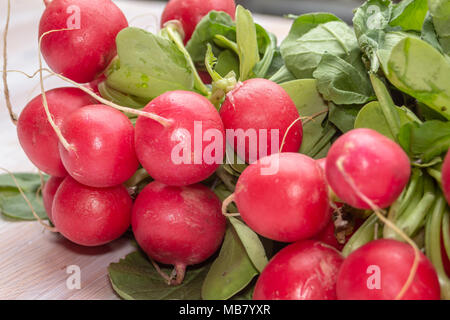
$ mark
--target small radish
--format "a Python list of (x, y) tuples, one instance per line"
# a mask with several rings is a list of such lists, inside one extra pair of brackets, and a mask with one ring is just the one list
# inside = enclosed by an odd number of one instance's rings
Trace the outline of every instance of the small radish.
[(445, 157), (442, 167), (442, 172), (441, 170), (442, 176), (442, 189), (446, 199), (449, 204), (450, 202), (450, 152), (447, 152), (447, 154)]
[(236, 7), (234, 0), (170, 0), (163, 11), (161, 18), (161, 27), (164, 27), (165, 23), (171, 20), (177, 20), (181, 22), (185, 34), (184, 41), (186, 44), (191, 37), (197, 25), (203, 17), (213, 10), (226, 12), (234, 19)]
[(168, 120), (168, 124), (165, 126), (151, 119), (140, 116), (136, 123), (135, 143), (137, 156), (141, 164), (154, 179), (169, 185), (182, 186), (200, 182), (213, 174), (223, 160), (225, 149), (225, 137), (224, 128), (219, 114), (213, 105), (204, 97), (196, 93), (187, 91), (171, 91), (163, 94), (150, 102), (143, 110), (160, 116)]
[(242, 218), (251, 229), (263, 236), (276, 241), (291, 242), (309, 238), (318, 233), (330, 221), (331, 215), (327, 193), (327, 188), (322, 170), (313, 159), (298, 153), (279, 153), (261, 159), (247, 167), (239, 177), (233, 197)]
[(94, 187), (111, 187), (126, 182), (135, 172), (139, 166), (134, 149), (134, 128), (131, 122), (123, 113), (105, 105), (89, 105), (74, 112), (64, 121), (61, 131), (63, 135), (73, 149), (68, 150), (60, 143), (59, 148), (62, 161), (69, 174), (80, 183)]
[(317, 241), (306, 240), (294, 243), (284, 248), (273, 257), (261, 274), (257, 281), (253, 296), (253, 300), (336, 300), (336, 284), (338, 272), (343, 260), (341, 254), (333, 248)]
[(41, 51), (47, 63), (54, 72), (59, 73), (79, 83), (86, 83), (92, 81), (104, 71), (116, 54), (116, 47), (115, 38), (119, 31), (128, 26), (128, 22), (120, 9), (110, 0), (53, 0), (47, 6), (40, 20), (39, 29), (39, 37), (50, 30), (71, 29), (49, 33), (42, 38)]
[[(278, 153), (280, 149), (284, 152), (296, 152), (300, 149), (303, 134), (302, 123), (299, 118), (300, 116), (293, 101), (283, 88), (274, 82), (264, 79), (250, 79), (236, 86), (236, 88), (229, 92), (220, 110), (220, 114), (227, 132), (227, 142), (233, 146), (238, 155), (247, 162), (251, 163), (263, 156)], [(249, 133), (247, 138), (242, 134), (237, 136), (238, 130)], [(235, 136), (228, 136), (228, 129), (234, 130)]]
[[(38, 95), (27, 104), (21, 113), (17, 125), (17, 130), (19, 141), (25, 153), (33, 164), (42, 171), (52, 176), (63, 177), (67, 175), (67, 171), (62, 164), (58, 149), (58, 138), (48, 120), (42, 102), (42, 95)], [(74, 111), (84, 106), (89, 105), (96, 102), (87, 94), (77, 88), (62, 87), (50, 90), (46, 92), (49, 109), (57, 126), (61, 126), (65, 118)]]
[(173, 187), (154, 181), (145, 187), (138, 196), (133, 207), (132, 220), (132, 227), (137, 242), (150, 258), (164, 264), (174, 265), (178, 277), (171, 284), (180, 284), (184, 277), (186, 266), (201, 263), (211, 256), (218, 248), (223, 240), (226, 224), (226, 219), (221, 213), (221, 202), (214, 193), (204, 186), (199, 184), (183, 187)]
[(75, 243), (86, 246), (96, 246), (108, 243), (118, 238), (127, 230), (130, 225), (132, 205), (132, 200), (125, 187), (121, 185), (109, 188), (95, 188), (86, 186), (79, 183), (69, 176), (63, 181), (57, 191), (54, 199), (52, 213), (54, 225), (61, 234), (69, 240)]
[(42, 198), (45, 210), (46, 210), (48, 218), (52, 221), (52, 210), (54, 197), (60, 185), (64, 179), (65, 178), (55, 177), (50, 177), (46, 182), (43, 188), (42, 193)]
[(411, 168), (408, 157), (398, 144), (375, 131), (370, 129), (354, 129), (339, 137), (331, 147), (327, 155), (326, 168), (326, 175), (327, 181), (331, 188), (341, 200), (353, 207), (361, 209), (373, 209), (368, 200), (380, 208), (385, 208), (389, 206), (397, 199), (409, 180)]
[[(388, 239), (381, 239), (370, 242), (351, 253), (346, 259), (342, 265), (338, 275), (337, 286), (337, 295), (339, 300), (391, 300), (396, 299), (406, 282), (410, 273), (414, 259), (414, 250), (410, 245), (396, 240)], [(413, 280), (401, 299), (406, 300), (436, 300), (440, 299), (440, 289), (437, 275), (431, 262), (421, 252), (418, 267)]]

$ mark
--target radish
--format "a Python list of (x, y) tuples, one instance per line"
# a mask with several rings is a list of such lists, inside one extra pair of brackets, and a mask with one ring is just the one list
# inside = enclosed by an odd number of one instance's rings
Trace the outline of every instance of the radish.
[[(397, 297), (407, 281), (414, 259), (414, 249), (408, 244), (398, 241), (390, 239), (381, 239), (372, 241), (356, 250), (349, 255), (344, 262), (339, 272), (337, 283), (337, 293), (338, 299), (345, 300), (391, 300), (399, 297)], [(436, 300), (440, 299), (440, 289), (437, 275), (431, 262), (421, 252), (419, 262), (414, 278), (402, 297), (403, 300)]]
[[(58, 177), (63, 177), (67, 175), (67, 171), (62, 164), (58, 149), (58, 139), (47, 118), (42, 102), (42, 95), (38, 95), (27, 104), (21, 113), (17, 123), (17, 130), (19, 141), (25, 153), (32, 163), (42, 171), (50, 175)], [(87, 94), (77, 88), (62, 87), (50, 90), (46, 92), (49, 109), (57, 126), (61, 126), (65, 118), (74, 111), (84, 106), (91, 104), (96, 102)]]
[[(135, 143), (137, 156), (141, 164), (154, 179), (169, 185), (180, 186), (193, 184), (201, 181), (213, 174), (223, 160), (225, 149), (224, 141), (225, 137), (223, 125), (218, 112), (212, 104), (204, 97), (196, 93), (187, 91), (172, 91), (163, 94), (150, 102), (143, 110), (157, 115), (168, 120), (168, 125), (163, 125), (151, 119), (140, 116), (136, 123)], [(212, 141), (207, 143), (203, 141)]]
[(46, 210), (49, 220), (52, 221), (52, 210), (54, 197), (60, 185), (64, 179), (65, 178), (55, 177), (50, 177), (46, 182), (42, 190), (42, 198), (45, 210)]
[(79, 83), (86, 83), (92, 81), (104, 71), (116, 54), (116, 47), (115, 38), (119, 31), (128, 26), (128, 22), (120, 9), (110, 0), (53, 0), (47, 6), (40, 20), (39, 29), (39, 38), (45, 33), (52, 30), (71, 29), (47, 34), (42, 38), (41, 51), (47, 63), (54, 72), (59, 73)]
[(74, 112), (64, 121), (61, 131), (73, 150), (68, 150), (60, 143), (59, 148), (62, 161), (69, 174), (80, 183), (93, 187), (111, 187), (123, 183), (131, 177), (137, 169), (139, 164), (137, 160), (134, 148), (134, 129), (132, 123), (123, 113), (105, 105), (89, 105)]
[[(261, 157), (279, 152), (280, 148), (283, 152), (297, 152), (301, 145), (303, 132), (299, 114), (293, 101), (283, 88), (274, 82), (264, 79), (251, 79), (245, 81), (228, 93), (220, 110), (220, 114), (227, 132), (227, 142), (233, 146), (238, 155), (248, 163), (252, 163)], [(228, 129), (232, 129), (236, 134), (232, 136), (228, 134)], [(242, 134), (238, 135), (238, 130), (243, 130)], [(248, 138), (243, 135), (248, 131)]]
[(177, 279), (168, 282), (176, 285), (182, 282), (185, 272), (186, 266), (201, 263), (211, 256), (219, 247), (223, 239), (226, 226), (226, 219), (221, 213), (221, 202), (214, 193), (204, 186), (199, 184), (183, 187), (173, 187), (154, 181), (145, 187), (138, 196), (133, 207), (132, 220), (132, 228), (137, 242), (150, 258), (164, 264), (174, 265), (177, 275)]
[[(261, 159), (247, 167), (239, 177), (233, 197), (242, 218), (251, 229), (263, 236), (276, 241), (291, 242), (309, 238), (321, 231), (331, 218), (331, 213), (327, 193), (327, 188), (322, 170), (313, 159), (298, 153), (279, 153)], [(273, 169), (273, 172), (266, 171), (269, 167)]]
[(409, 158), (399, 145), (375, 131), (370, 129), (354, 129), (339, 137), (331, 147), (327, 155), (326, 168), (326, 178), (331, 188), (342, 201), (356, 208), (363, 209), (373, 209), (371, 204), (383, 208), (390, 206), (398, 197), (408, 182), (411, 173)]
[(448, 203), (450, 203), (450, 153), (448, 152), (447, 151), (442, 167), (442, 189), (445, 197)]
[(63, 181), (57, 191), (54, 199), (52, 213), (54, 225), (61, 234), (69, 240), (75, 243), (86, 246), (96, 246), (108, 243), (118, 238), (127, 230), (130, 225), (132, 205), (132, 200), (128, 193), (126, 188), (122, 185), (108, 188), (95, 188), (86, 186), (79, 183), (69, 176)]
[(226, 12), (234, 19), (236, 7), (234, 0), (170, 0), (163, 11), (161, 18), (161, 27), (164, 27), (165, 23), (171, 20), (177, 20), (181, 22), (185, 35), (184, 40), (185, 45), (191, 37), (197, 25), (203, 17), (213, 10)]
[(261, 274), (257, 281), (253, 296), (253, 300), (336, 300), (336, 284), (338, 272), (343, 260), (341, 254), (333, 248), (317, 241), (306, 240), (294, 243), (284, 248), (273, 257)]

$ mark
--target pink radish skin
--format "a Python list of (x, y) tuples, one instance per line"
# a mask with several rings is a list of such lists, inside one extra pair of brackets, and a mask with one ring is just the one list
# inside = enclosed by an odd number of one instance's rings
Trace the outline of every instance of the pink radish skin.
[[(370, 129), (354, 129), (339, 137), (331, 147), (327, 155), (326, 168), (326, 178), (331, 188), (341, 200), (355, 208), (364, 209), (371, 209), (370, 205), (361, 198), (361, 193), (380, 208), (385, 208), (391, 205), (398, 197), (408, 182), (410, 175), (410, 164), (408, 156), (396, 143), (375, 131)], [(355, 188), (351, 187), (350, 180), (354, 182)]]
[[(143, 110), (160, 116), (169, 120), (170, 124), (166, 127), (153, 120), (140, 116), (136, 123), (135, 143), (137, 156), (141, 164), (153, 178), (168, 185), (181, 186), (193, 184), (201, 181), (213, 174), (222, 161), (225, 151), (225, 137), (224, 128), (218, 112), (212, 104), (204, 97), (194, 92), (182, 91), (171, 91), (163, 94), (150, 102)], [(176, 163), (171, 155), (174, 149), (185, 142), (190, 144), (190, 153), (187, 162)], [(220, 142), (214, 139), (202, 143), (201, 148), (197, 148), (194, 140), (197, 139), (201, 141), (206, 131), (215, 131), (220, 138)], [(213, 159), (206, 159), (205, 155), (210, 155), (205, 150), (211, 144), (221, 151), (217, 162)], [(194, 133), (194, 121), (201, 125), (202, 129), (198, 133)], [(194, 152), (199, 156), (197, 163), (195, 159)], [(216, 156), (215, 150), (211, 155)], [(180, 151), (181, 156), (185, 154)], [(173, 136), (177, 139), (172, 140)], [(189, 132), (188, 136), (185, 131)]]
[[(339, 272), (337, 283), (337, 295), (339, 300), (391, 300), (395, 299), (406, 282), (413, 264), (414, 258), (414, 249), (408, 244), (398, 241), (390, 239), (381, 239), (372, 241), (356, 250), (349, 255), (344, 262)], [(437, 275), (431, 262), (421, 252), (417, 272), (410, 287), (402, 298), (402, 300), (440, 300), (440, 289)], [(377, 285), (376, 279), (379, 275), (379, 287)]]
[(177, 271), (177, 284), (182, 282), (186, 266), (201, 263), (211, 256), (219, 247), (223, 239), (227, 222), (221, 211), (221, 203), (214, 193), (204, 186), (199, 184), (183, 187), (173, 187), (154, 181), (145, 187), (138, 196), (133, 207), (132, 220), (132, 228), (137, 242), (150, 258), (164, 264), (174, 265)]
[(79, 183), (70, 177), (67, 177), (61, 184), (57, 191), (54, 199), (52, 212), (54, 225), (61, 234), (69, 240), (80, 245), (87, 246), (99, 246), (110, 242), (118, 238), (127, 230), (130, 225), (132, 205), (132, 200), (127, 191), (122, 185), (109, 188), (95, 188), (86, 186)]
[(442, 172), (441, 170), (442, 176), (442, 188), (446, 199), (449, 204), (450, 202), (450, 154), (448, 151), (445, 157), (442, 167)]
[(254, 300), (336, 300), (336, 284), (338, 272), (343, 260), (341, 254), (334, 249), (320, 242), (316, 241), (307, 240), (291, 244), (283, 249), (274, 256), (261, 274), (256, 284), (253, 297)]
[(52, 221), (52, 210), (54, 197), (60, 185), (64, 179), (65, 178), (55, 177), (50, 177), (45, 184), (43, 189), (42, 190), (42, 196), (44, 207), (47, 213), (48, 218)]
[(161, 29), (165, 23), (171, 20), (177, 20), (181, 22), (185, 35), (184, 41), (185, 45), (191, 37), (197, 25), (203, 17), (213, 10), (227, 12), (234, 20), (235, 12), (235, 4), (234, 0), (170, 0), (163, 11), (161, 18)]
[[(63, 177), (67, 175), (67, 172), (63, 165), (59, 154), (58, 145), (58, 139), (47, 118), (42, 101), (42, 96), (40, 95), (31, 100), (25, 107), (21, 113), (17, 125), (17, 132), (20, 144), (25, 153), (32, 163), (42, 171), (50, 175), (58, 177)], [(96, 102), (87, 94), (77, 88), (62, 87), (50, 90), (46, 92), (46, 96), (50, 112), (57, 126), (61, 126), (65, 118), (74, 111), (84, 106), (89, 105)]]
[[(247, 167), (240, 176), (236, 186), (234, 200), (242, 218), (251, 229), (263, 236), (273, 240), (285, 242), (292, 242), (309, 238), (321, 231), (331, 218), (331, 213), (327, 193), (327, 188), (322, 170), (313, 159), (298, 153), (280, 153), (263, 158)], [(271, 165), (276, 166), (278, 161), (278, 171), (274, 174), (266, 174), (262, 172)]]
[(111, 187), (126, 182), (135, 172), (139, 166), (134, 149), (134, 127), (128, 118), (122, 113), (108, 106), (102, 105), (91, 105), (82, 108), (71, 114), (65, 121), (61, 129), (63, 135), (74, 149), (68, 152), (60, 142), (59, 149), (61, 158), (65, 167), (71, 176), (80, 183), (93, 187)]
[[(256, 130), (257, 141), (246, 141), (245, 146), (245, 154), (239, 151), (239, 140), (236, 136), (233, 141), (228, 141), (229, 144), (234, 146), (234, 150), (237, 151), (238, 155), (248, 163), (251, 163), (260, 158), (260, 153), (264, 156), (279, 152), (282, 145), (283, 138), (289, 127), (292, 125), (286, 137), (282, 150), (284, 152), (297, 152), (301, 147), (303, 132), (301, 120), (296, 121), (300, 116), (293, 101), (283, 88), (274, 82), (264, 79), (250, 79), (236, 86), (236, 88), (228, 93), (224, 102), (220, 110), (220, 114), (226, 129), (231, 129), (235, 130), (242, 129), (246, 131), (250, 129)], [(276, 150), (272, 150), (272, 143), (271, 134), (272, 130), (278, 130), (279, 141)], [(249, 143), (257, 144), (257, 153), (254, 155), (250, 155)], [(267, 140), (260, 141), (259, 135), (264, 129), (267, 130)], [(266, 145), (266, 149), (261, 149), (260, 144)]]
[[(53, 0), (46, 8), (41, 18), (39, 28), (39, 37), (47, 31), (71, 28), (73, 29), (55, 32), (46, 35), (42, 38), (41, 51), (46, 62), (54, 72), (59, 73), (79, 83), (86, 83), (92, 81), (104, 71), (116, 54), (116, 47), (115, 38), (119, 31), (128, 26), (128, 22), (120, 9), (110, 0)], [(79, 29), (74, 25), (79, 20)]]

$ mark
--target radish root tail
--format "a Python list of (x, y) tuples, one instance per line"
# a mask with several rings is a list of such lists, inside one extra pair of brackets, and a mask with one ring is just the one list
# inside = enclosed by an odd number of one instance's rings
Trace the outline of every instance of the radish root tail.
[(0, 171), (1, 170), (9, 174), (13, 180), (21, 195), (26, 202), (30, 209), (33, 215), (43, 227), (49, 231), (56, 233), (59, 231), (54, 227), (52, 227), (44, 222), (38, 215), (35, 211), (31, 203), (28, 198), (23, 191), (13, 173), (6, 169), (0, 167)]
[(231, 217), (240, 216), (240, 214), (238, 213), (229, 213), (227, 212), (227, 208), (234, 200), (234, 193), (233, 193), (225, 199), (224, 200), (222, 204), (222, 214), (226, 217)]
[(6, 106), (8, 110), (10, 118), (13, 124), (17, 126), (17, 119), (18, 121), (17, 115), (13, 112), (12, 108), (12, 104), (10, 98), (10, 94), (8, 85), (7, 80), (7, 71), (6, 73), (7, 65), (7, 38), (10, 20), (11, 5), (11, 1), (8, 0), (7, 10), (7, 14), (5, 27), (3, 35), (3, 74), (2, 74)]
[(384, 216), (384, 211), (380, 208), (363, 193), (359, 189), (356, 185), (352, 178), (346, 171), (343, 164), (345, 157), (340, 157), (337, 161), (336, 165), (344, 177), (345, 181), (349, 184), (352, 190), (356, 193), (359, 198), (368, 204), (377, 216), (382, 222), (401, 236), (413, 249), (415, 254), (413, 263), (410, 272), (406, 281), (402, 288), (395, 298), (395, 300), (401, 300), (407, 291), (409, 289), (416, 274), (420, 259), (420, 251), (415, 242), (406, 234), (392, 222)]

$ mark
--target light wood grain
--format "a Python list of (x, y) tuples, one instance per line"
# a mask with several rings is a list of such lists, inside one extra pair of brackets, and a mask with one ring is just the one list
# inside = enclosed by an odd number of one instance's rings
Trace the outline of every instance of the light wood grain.
[[(51, 233), (35, 222), (19, 222), (0, 217), (0, 299), (118, 299), (110, 285), (107, 274), (107, 266), (112, 262), (116, 262), (134, 249), (129, 240), (123, 238), (103, 247), (89, 248), (76, 245), (66, 240), (60, 235)], [(44, 8), (41, 0), (12, 0), (12, 14), (8, 45), (9, 69), (18, 69), (31, 74), (38, 68), (37, 30), (40, 16)], [(0, 99), (0, 167), (17, 172), (36, 172), (36, 169), (30, 162), (21, 149), (17, 139), (15, 127), (9, 120), (2, 92)], [(117, 1), (132, 25), (142, 27), (152, 31), (156, 31), (159, 24), (158, 18), (163, 8), (163, 3), (133, 1)], [(12, 73), (8, 75), (14, 110), (18, 115), (26, 102), (39, 93), (37, 78), (30, 80), (21, 75)], [(254, 19), (282, 39), (288, 33), (290, 22), (285, 19), (267, 16), (256, 15)], [(66, 283), (69, 276), (66, 271), (68, 265), (78, 265), (81, 270), (81, 289), (68, 290)], [(46, 80), (46, 89), (66, 85), (57, 79), (51, 78)], [(0, 0), (0, 22), (4, 24), (7, 0)]]

